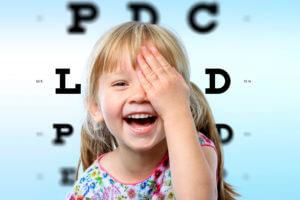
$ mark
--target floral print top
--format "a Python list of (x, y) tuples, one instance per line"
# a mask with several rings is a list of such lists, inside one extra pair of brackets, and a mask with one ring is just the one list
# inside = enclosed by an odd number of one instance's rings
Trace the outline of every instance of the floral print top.
[[(100, 165), (100, 159), (107, 153), (101, 154), (90, 167), (84, 171), (82, 175), (78, 179), (75, 184), (71, 192), (67, 193), (64, 200), (119, 200), (123, 199), (130, 200), (166, 200), (175, 199), (174, 194), (172, 188), (171, 177), (171, 173), (169, 165), (168, 152), (167, 152), (163, 159), (153, 172), (145, 179), (136, 183), (129, 183), (127, 184), (119, 181), (115, 178), (107, 171)], [(202, 146), (211, 146), (216, 151), (215, 146), (212, 141), (203, 134), (198, 131), (199, 141)], [(217, 170), (217, 182), (218, 180), (218, 168)]]

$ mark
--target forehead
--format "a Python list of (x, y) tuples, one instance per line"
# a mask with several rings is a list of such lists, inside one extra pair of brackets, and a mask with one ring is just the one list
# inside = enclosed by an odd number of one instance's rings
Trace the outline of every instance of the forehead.
[[(111, 62), (110, 70), (107, 72), (111, 73), (118, 74), (126, 73), (130, 71), (135, 70), (135, 66), (134, 68), (135, 63), (132, 63), (131, 55), (125, 51), (119, 55), (115, 55), (116, 57), (116, 61), (112, 63)], [(134, 55), (132, 55), (132, 56), (136, 56)]]
[(100, 77), (100, 79), (105, 80), (109, 80), (110, 78), (127, 75), (134, 73), (136, 69), (133, 65), (131, 61), (130, 56), (128, 53), (124, 53), (123, 55), (119, 56), (117, 61), (109, 67), (109, 70), (102, 72), (102, 74)]

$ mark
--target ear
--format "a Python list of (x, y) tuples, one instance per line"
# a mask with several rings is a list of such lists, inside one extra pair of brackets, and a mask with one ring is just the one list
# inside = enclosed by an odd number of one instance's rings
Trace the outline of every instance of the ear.
[(93, 102), (94, 103), (89, 104), (88, 108), (89, 110), (90, 115), (91, 115), (96, 122), (103, 122), (104, 120), (102, 113), (97, 103)]

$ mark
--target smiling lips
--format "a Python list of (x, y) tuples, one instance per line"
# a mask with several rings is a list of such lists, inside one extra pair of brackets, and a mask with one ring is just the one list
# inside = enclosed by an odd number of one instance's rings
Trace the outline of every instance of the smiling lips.
[(155, 116), (154, 116), (147, 114), (136, 114), (132, 115), (132, 114), (125, 118), (124, 119), (124, 120), (129, 127), (133, 133), (138, 134), (146, 134), (150, 132), (156, 124), (157, 120), (156, 121), (157, 117)]

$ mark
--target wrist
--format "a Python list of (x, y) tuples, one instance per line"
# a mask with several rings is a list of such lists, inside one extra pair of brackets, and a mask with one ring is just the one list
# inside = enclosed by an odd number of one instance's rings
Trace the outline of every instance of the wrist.
[(172, 122), (170, 123), (178, 122), (180, 118), (180, 121), (187, 119), (191, 119), (193, 120), (192, 114), (190, 108), (191, 107), (185, 106), (182, 107), (177, 109), (173, 109), (173, 110), (168, 112), (168, 114), (167, 114), (162, 117), (164, 122)]
[(196, 133), (197, 131), (193, 117), (191, 112), (190, 109), (182, 109), (184, 110), (179, 110), (169, 113), (169, 114), (163, 121), (165, 132), (167, 138), (174, 137), (176, 137), (182, 133), (186, 132), (191, 133)]

